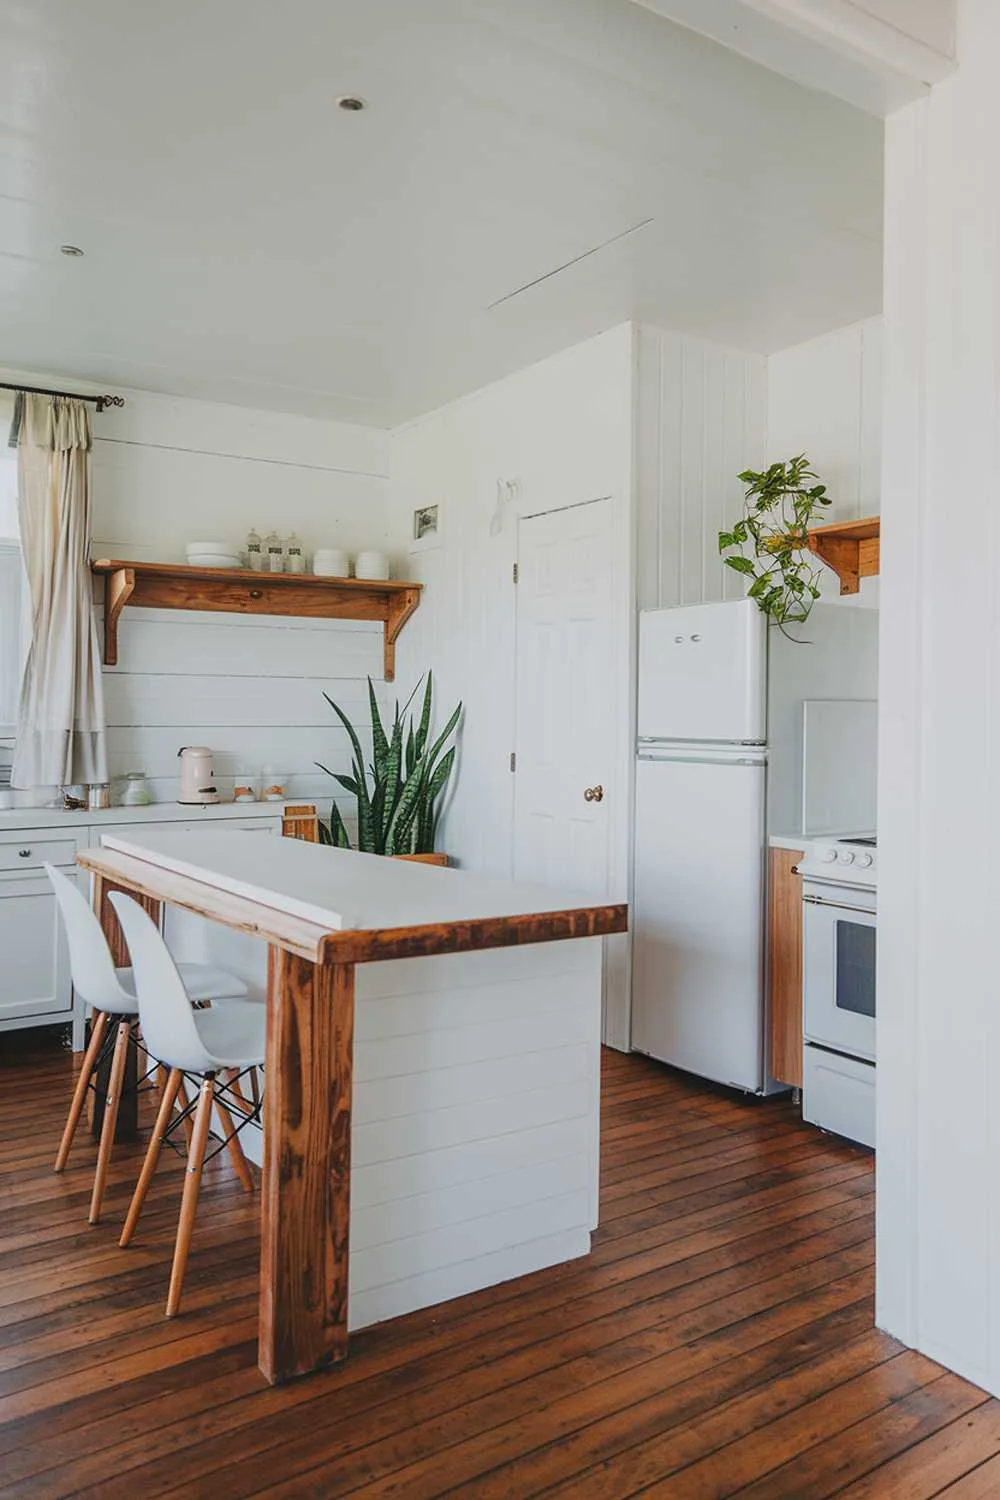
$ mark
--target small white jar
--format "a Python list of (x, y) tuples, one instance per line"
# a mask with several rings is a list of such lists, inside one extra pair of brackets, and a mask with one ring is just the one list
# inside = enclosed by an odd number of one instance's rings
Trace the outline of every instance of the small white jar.
[(383, 553), (376, 550), (360, 551), (355, 560), (355, 576), (360, 579), (375, 580), (387, 580), (390, 576), (389, 558)]

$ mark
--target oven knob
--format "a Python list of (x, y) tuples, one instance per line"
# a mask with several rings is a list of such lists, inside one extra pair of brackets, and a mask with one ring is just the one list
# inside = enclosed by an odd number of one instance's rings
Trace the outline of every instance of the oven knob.
[(870, 867), (873, 863), (872, 855), (868, 853), (863, 852), (856, 855), (856, 863), (859, 867), (866, 868)]
[(846, 864), (852, 864), (855, 860), (855, 855), (853, 851), (848, 849), (841, 849), (837, 857), (839, 861)]
[(828, 863), (835, 862), (837, 858), (837, 854), (835, 850), (831, 848), (821, 848), (818, 852), (818, 856), (821, 862)]

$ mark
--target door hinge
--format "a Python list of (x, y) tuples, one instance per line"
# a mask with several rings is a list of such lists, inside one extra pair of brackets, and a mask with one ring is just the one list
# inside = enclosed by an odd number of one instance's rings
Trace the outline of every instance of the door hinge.
[(512, 566), (512, 578), (515, 585), (519, 582), (519, 564), (515, 561)]
[(516, 773), (516, 759), (517, 761), (516, 752), (511, 751), (509, 759), (509, 768), (511, 773)]

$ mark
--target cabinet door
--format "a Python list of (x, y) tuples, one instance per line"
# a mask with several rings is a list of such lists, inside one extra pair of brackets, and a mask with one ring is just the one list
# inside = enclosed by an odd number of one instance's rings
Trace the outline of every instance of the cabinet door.
[(795, 870), (804, 853), (773, 847), (769, 852), (768, 925), (769, 1067), (774, 1079), (801, 1088), (803, 1077), (803, 941), (802, 880)]
[(31, 1023), (36, 1017), (39, 1024), (62, 1019), (69, 1020), (72, 1014), (72, 996), (67, 952), (55, 898), (47, 878), (43, 875), (0, 881), (0, 1029)]

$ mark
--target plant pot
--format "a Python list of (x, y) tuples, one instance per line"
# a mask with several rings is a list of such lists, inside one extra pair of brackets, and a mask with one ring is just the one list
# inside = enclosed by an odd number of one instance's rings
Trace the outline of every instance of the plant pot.
[(398, 855), (390, 857), (399, 859), (425, 863), (445, 867), (449, 866), (449, 855), (442, 853), (422, 853), (420, 854)]

